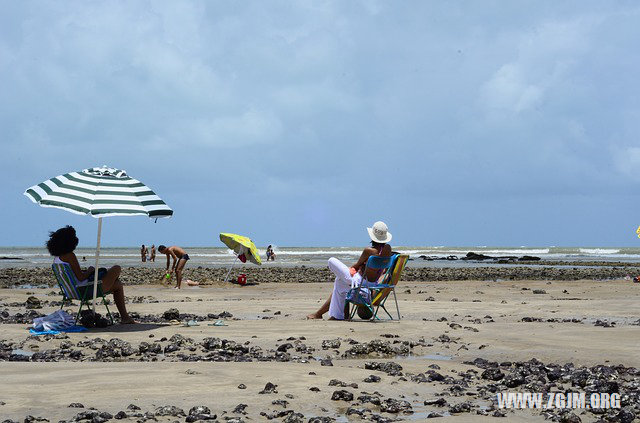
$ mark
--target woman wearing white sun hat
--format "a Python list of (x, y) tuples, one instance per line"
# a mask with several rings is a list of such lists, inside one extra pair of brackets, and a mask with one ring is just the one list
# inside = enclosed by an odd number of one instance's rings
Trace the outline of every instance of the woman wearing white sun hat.
[(373, 269), (367, 269), (367, 275), (362, 275), (367, 261), (370, 256), (375, 255), (386, 257), (391, 256), (392, 252), (391, 246), (387, 243), (392, 239), (392, 235), (388, 230), (387, 225), (381, 221), (376, 221), (371, 228), (367, 227), (368, 234), (371, 239), (371, 247), (366, 247), (357, 262), (350, 268), (334, 257), (330, 258), (328, 262), (329, 268), (336, 277), (332, 293), (325, 303), (314, 313), (307, 316), (308, 319), (322, 319), (322, 317), (328, 310), (329, 314), (329, 320), (344, 320), (345, 299), (348, 292), (352, 286), (359, 286), (364, 276), (369, 280), (376, 280), (378, 277), (377, 270)]

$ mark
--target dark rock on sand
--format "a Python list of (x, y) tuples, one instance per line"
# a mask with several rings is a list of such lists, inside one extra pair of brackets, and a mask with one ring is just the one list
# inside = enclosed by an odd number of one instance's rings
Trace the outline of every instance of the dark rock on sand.
[(378, 340), (376, 339), (366, 343), (357, 344), (346, 350), (342, 357), (346, 358), (350, 358), (366, 356), (391, 357), (405, 355), (409, 355), (413, 346), (410, 342), (402, 342), (398, 344), (392, 344), (388, 341)]
[(107, 412), (101, 412), (97, 410), (88, 410), (77, 414), (74, 419), (76, 421), (89, 420), (93, 422), (100, 423), (105, 422), (113, 418), (111, 414)]
[(270, 382), (267, 382), (263, 390), (258, 393), (261, 394), (267, 394), (276, 393), (278, 392), (276, 389), (277, 387), (278, 386)]
[(24, 306), (28, 309), (38, 309), (42, 308), (42, 306), (41, 301), (37, 298), (33, 296), (29, 296), (26, 301)]
[(598, 318), (594, 324), (594, 326), (606, 327), (605, 328), (615, 327), (615, 322), (611, 322), (604, 320), (599, 320)]
[(279, 399), (272, 401), (272, 405), (279, 405), (283, 407), (283, 408), (287, 408), (287, 407), (289, 404), (289, 402), (285, 400)]
[(384, 372), (391, 376), (402, 376), (402, 366), (394, 362), (365, 362), (365, 369), (370, 370), (376, 370)]
[(453, 405), (449, 408), (449, 412), (452, 414), (456, 414), (461, 413), (470, 412), (473, 407), (473, 405), (469, 402), (464, 402)]
[(134, 354), (135, 350), (132, 348), (131, 344), (118, 338), (115, 338), (110, 340), (107, 344), (103, 345), (100, 349), (98, 349), (95, 356), (97, 360), (104, 361), (108, 361), (108, 359), (124, 357), (127, 357)]
[(215, 420), (218, 416), (215, 414), (211, 415), (211, 411), (208, 407), (200, 405), (202, 406), (196, 406), (191, 408), (185, 421), (188, 423), (191, 422), (211, 420)]
[(333, 366), (332, 360), (328, 357), (324, 359), (322, 359), (320, 360), (321, 366)]
[(426, 400), (424, 401), (424, 405), (434, 405), (440, 407), (444, 406), (448, 404), (446, 400), (443, 398), (437, 398), (439, 399), (431, 400)]
[(345, 401), (349, 402), (353, 400), (354, 396), (351, 392), (344, 390), (336, 390), (338, 391), (334, 391), (331, 397), (331, 400), (338, 401)]
[(236, 406), (233, 411), (234, 414), (247, 414), (247, 412), (245, 411), (248, 406), (249, 405), (241, 403)]
[(379, 395), (376, 395), (365, 394), (361, 395), (357, 398), (360, 403), (363, 404), (369, 403), (378, 406), (380, 406), (381, 402), (381, 399)]
[(329, 383), (328, 386), (348, 387), (351, 387), (355, 389), (359, 388), (357, 383), (352, 383), (348, 384), (342, 381), (336, 379), (332, 379)]
[(632, 423), (636, 417), (637, 414), (632, 411), (631, 411), (630, 407), (625, 407), (620, 410), (620, 412), (615, 416), (615, 420), (616, 420), (622, 423)]
[(341, 344), (341, 342), (338, 338), (333, 340), (323, 340), (322, 343), (322, 348), (323, 350), (332, 349), (336, 349), (340, 348)]
[(33, 319), (40, 317), (44, 317), (45, 315), (41, 313), (34, 310), (30, 310), (25, 313), (17, 313), (11, 316), (7, 310), (0, 312), (0, 323), (13, 324), (32, 324)]
[(295, 412), (289, 411), (288, 412), (289, 414), (284, 418), (283, 423), (305, 423), (305, 419), (303, 414)]
[(560, 417), (558, 421), (561, 423), (581, 423), (582, 421), (580, 417), (573, 413), (569, 412), (565, 414), (564, 414)]
[(525, 383), (525, 378), (523, 374), (519, 373), (513, 373), (504, 378), (504, 383), (507, 387), (512, 388), (519, 386)]
[(481, 376), (484, 379), (492, 380), (494, 381), (498, 381), (504, 378), (504, 373), (498, 368), (489, 368), (484, 371)]
[(195, 406), (190, 409), (188, 413), (188, 415), (210, 414), (211, 414), (211, 410), (208, 407), (200, 405), (202, 406)]
[(293, 348), (293, 345), (290, 343), (285, 343), (277, 347), (277, 351), (284, 352), (285, 352), (289, 349)]
[(186, 417), (185, 422), (189, 423), (194, 422), (200, 421), (215, 420), (217, 419), (217, 414), (212, 414), (214, 415), (208, 414), (198, 414), (196, 415), (190, 415)]
[(145, 355), (154, 355), (161, 354), (162, 352), (162, 346), (158, 343), (152, 343), (144, 342), (144, 341), (140, 343), (139, 348), (139, 353)]
[(165, 416), (182, 417), (186, 416), (185, 412), (180, 408), (175, 406), (161, 406), (155, 409), (155, 415), (160, 416)]
[(163, 314), (163, 318), (166, 320), (177, 320), (181, 317), (180, 316), (179, 310), (175, 308), (173, 308), (166, 310)]
[(401, 413), (406, 414), (412, 414), (413, 412), (411, 404), (407, 401), (403, 400), (399, 400), (391, 398), (387, 398), (381, 402), (380, 407), (380, 411), (395, 414)]

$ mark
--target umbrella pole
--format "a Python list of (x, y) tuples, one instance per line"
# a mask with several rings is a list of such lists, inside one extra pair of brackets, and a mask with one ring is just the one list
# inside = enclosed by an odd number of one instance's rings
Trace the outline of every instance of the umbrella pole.
[(93, 299), (92, 303), (94, 315), (95, 313), (96, 306), (97, 288), (98, 272), (100, 249), (101, 236), (102, 220), (102, 216), (98, 220), (97, 243), (96, 251), (95, 270), (94, 274), (93, 295)]
[(232, 265), (229, 270), (225, 278), (224, 282), (226, 283), (231, 272), (237, 260), (239, 260), (239, 259), (236, 255), (236, 260), (233, 261)]

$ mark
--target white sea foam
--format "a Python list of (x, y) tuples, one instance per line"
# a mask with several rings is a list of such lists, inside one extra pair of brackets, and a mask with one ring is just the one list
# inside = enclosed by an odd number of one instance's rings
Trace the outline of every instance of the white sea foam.
[(491, 255), (532, 255), (549, 254), (550, 250), (548, 248), (544, 249), (518, 248), (485, 248), (481, 249), (478, 247), (470, 247), (468, 248), (462, 248), (440, 249), (436, 250), (432, 249), (416, 250), (409, 250), (399, 249), (402, 253), (433, 255), (449, 254), (456, 255), (465, 255), (469, 252), (473, 252)]
[[(518, 247), (412, 246), (403, 247), (394, 245), (394, 251), (410, 255), (415, 260), (411, 262), (410, 266), (427, 266), (436, 265), (440, 262), (431, 262), (418, 259), (420, 255), (442, 257), (454, 255), (461, 259), (469, 252), (494, 256), (519, 256), (528, 255), (537, 256), (545, 260), (565, 260), (588, 261), (595, 260), (618, 261), (640, 261), (640, 247), (532, 247), (522, 246)], [(326, 266), (326, 258), (333, 256), (347, 263), (356, 259), (362, 252), (362, 246), (324, 247), (276, 247), (276, 261), (264, 264), (271, 266), (294, 266), (299, 265)], [(167, 258), (157, 252), (156, 263), (140, 263), (139, 247), (103, 247), (100, 254), (102, 263), (106, 266), (117, 264), (128, 266), (162, 267)], [(206, 247), (196, 247), (184, 246), (193, 260), (188, 266), (200, 265), (225, 266), (235, 259), (234, 253), (224, 246)], [(21, 258), (20, 265), (50, 265), (52, 259), (44, 247), (0, 247), (0, 257)], [(85, 245), (75, 251), (79, 259), (86, 257), (86, 262), (80, 262), (84, 266), (91, 264), (95, 257), (95, 249)], [(0, 267), (12, 267), (17, 265), (17, 260), (0, 260)], [(464, 261), (447, 262), (447, 265), (466, 265)], [(264, 260), (265, 248), (258, 248), (259, 253)]]
[(621, 251), (619, 249), (615, 249), (595, 248), (579, 248), (580, 253), (592, 255), (604, 255), (613, 254), (617, 254)]

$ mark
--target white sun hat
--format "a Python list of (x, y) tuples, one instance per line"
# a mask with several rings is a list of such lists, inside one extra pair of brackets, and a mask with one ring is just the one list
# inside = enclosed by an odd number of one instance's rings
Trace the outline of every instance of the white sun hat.
[(378, 221), (374, 223), (372, 228), (367, 227), (367, 231), (372, 241), (379, 243), (388, 243), (392, 238), (392, 233), (388, 232), (388, 228), (386, 224), (382, 221)]

